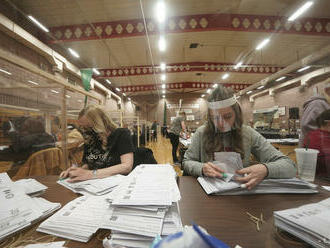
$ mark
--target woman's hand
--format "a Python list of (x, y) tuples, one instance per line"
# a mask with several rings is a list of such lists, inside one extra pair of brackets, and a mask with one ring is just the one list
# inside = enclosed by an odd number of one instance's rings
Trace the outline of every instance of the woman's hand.
[(224, 170), (223, 170), (214, 164), (210, 162), (207, 162), (206, 164), (205, 162), (202, 168), (202, 171), (204, 176), (212, 177), (223, 178), (223, 176)]
[(74, 182), (88, 180), (93, 178), (93, 174), (91, 170), (87, 170), (87, 169), (71, 167), (71, 168), (68, 169), (68, 177), (71, 178), (67, 181), (71, 183)]
[(263, 164), (256, 164), (249, 167), (236, 171), (236, 173), (242, 175), (246, 175), (242, 177), (235, 177), (236, 181), (243, 183), (245, 183), (246, 187), (250, 190), (256, 186), (258, 184), (267, 176), (268, 172), (268, 171), (267, 167)]
[(67, 178), (69, 173), (69, 169), (71, 168), (69, 168), (66, 170), (61, 172), (61, 173), (59, 177), (61, 179)]

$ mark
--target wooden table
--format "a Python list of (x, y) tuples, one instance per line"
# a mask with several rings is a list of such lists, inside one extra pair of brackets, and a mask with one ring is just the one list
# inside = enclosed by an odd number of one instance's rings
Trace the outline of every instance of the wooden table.
[[(226, 243), (231, 247), (235, 247), (238, 244), (244, 248), (287, 247), (279, 245), (274, 236), (273, 215), (273, 211), (286, 209), (300, 206), (309, 203), (317, 202), (326, 198), (330, 197), (330, 192), (320, 188), (320, 194), (279, 194), (232, 196), (210, 196), (206, 194), (195, 178), (185, 176), (179, 178), (179, 186), (182, 198), (179, 203), (180, 207), (181, 218), (184, 225), (191, 225), (192, 221), (203, 227), (212, 235)], [(261, 231), (258, 232), (254, 223), (248, 219), (247, 212), (259, 217), (262, 212), (266, 223), (261, 225)], [(328, 182), (322, 181), (320, 185), (329, 185)]]
[[(274, 237), (273, 218), (273, 211), (296, 207), (308, 203), (317, 202), (330, 196), (330, 192), (320, 189), (320, 194), (296, 194), (286, 195), (282, 194), (268, 195), (232, 196), (207, 196), (195, 178), (191, 177), (179, 177), (179, 186), (182, 198), (180, 202), (180, 210), (182, 221), (184, 225), (191, 225), (192, 221), (208, 230), (208, 232), (233, 247), (238, 244), (245, 248), (285, 247), (277, 243)], [(53, 202), (60, 202), (62, 206), (79, 196), (71, 191), (56, 183), (58, 176), (35, 177), (35, 179), (49, 187), (41, 197)], [(0, 243), (0, 247), (7, 247), (16, 241), (15, 246), (30, 244), (23, 241), (40, 239), (40, 242), (60, 241), (64, 239), (36, 232), (36, 229), (43, 220), (10, 238)], [(71, 248), (102, 247), (102, 239), (110, 234), (110, 230), (99, 230), (88, 243), (84, 243), (68, 240), (64, 246)], [(262, 212), (267, 222), (261, 226), (261, 232), (257, 232), (254, 223), (248, 220), (246, 213), (247, 211), (254, 215), (258, 215)], [(323, 181), (321, 185), (330, 185), (330, 184)]]

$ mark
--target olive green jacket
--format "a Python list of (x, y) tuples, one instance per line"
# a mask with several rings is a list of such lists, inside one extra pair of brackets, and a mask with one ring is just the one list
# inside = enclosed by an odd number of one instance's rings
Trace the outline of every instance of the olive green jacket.
[[(243, 167), (247, 167), (251, 165), (251, 154), (254, 155), (255, 159), (266, 166), (268, 170), (268, 174), (267, 178), (291, 178), (296, 176), (296, 168), (294, 162), (275, 148), (261, 135), (251, 127), (243, 125), (242, 127), (243, 143), (244, 156), (243, 161)], [(183, 163), (184, 173), (193, 176), (202, 176), (202, 168), (204, 163), (212, 161), (212, 158), (209, 158), (204, 150), (203, 141), (202, 143), (205, 127), (206, 126), (201, 126), (196, 131), (192, 138), (192, 142), (188, 149), (185, 153)]]

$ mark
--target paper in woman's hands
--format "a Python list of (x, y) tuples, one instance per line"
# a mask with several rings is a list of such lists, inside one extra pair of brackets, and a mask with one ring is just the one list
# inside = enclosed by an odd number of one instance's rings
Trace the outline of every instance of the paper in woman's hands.
[(215, 161), (213, 161), (213, 163), (223, 169), (227, 175), (227, 176), (228, 177), (224, 178), (224, 181), (228, 182), (232, 179), (235, 174), (237, 170), (239, 170), (243, 168), (243, 166), (240, 154), (235, 152), (215, 152), (214, 155)]

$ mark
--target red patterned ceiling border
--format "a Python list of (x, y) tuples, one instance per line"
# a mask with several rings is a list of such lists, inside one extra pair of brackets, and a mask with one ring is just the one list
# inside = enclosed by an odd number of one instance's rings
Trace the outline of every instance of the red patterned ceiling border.
[[(165, 89), (163, 89), (161, 84), (138, 85), (130, 86), (123, 86), (119, 87), (123, 93), (130, 93), (146, 91), (167, 90), (176, 90), (189, 88), (190, 89), (208, 89), (213, 87), (214, 83), (206, 82), (180, 82), (176, 83), (172, 83), (166, 84), (166, 85)], [(251, 85), (252, 84), (232, 83), (228, 83), (224, 84), (221, 84), (226, 87), (230, 87), (237, 92)]]
[[(234, 70), (234, 64), (224, 63), (200, 62), (189, 62), (187, 63), (182, 63), (168, 64), (166, 68), (166, 73), (170, 73), (189, 72), (193, 71), (216, 72), (231, 72), (248, 73), (252, 73), (271, 74), (277, 72), (285, 67), (274, 66), (270, 65), (256, 64), (244, 65)], [(150, 65), (144, 65), (142, 66), (132, 66), (128, 67), (103, 69), (98, 69), (101, 74), (93, 77), (98, 78), (102, 78), (117, 77), (130, 76), (149, 75), (155, 73), (163, 73), (160, 69), (159, 65), (156, 65), (154, 68)]]
[[(195, 15), (171, 17), (167, 21), (165, 25), (165, 32), (170, 33), (196, 32), (220, 30), (254, 32), (269, 32), (292, 34), (330, 36), (330, 18), (301, 18), (293, 22), (288, 22), (287, 17), (281, 16), (248, 15), (236, 14), (204, 14), (202, 15)], [(94, 29), (88, 24), (83, 24), (63, 26), (51, 27), (50, 32), (57, 40), (48, 40), (49, 43), (65, 42), (89, 40), (119, 38), (145, 35), (145, 29), (143, 19), (134, 19), (130, 20), (125, 20), (109, 22), (103, 22), (93, 23)], [(155, 19), (146, 19), (148, 34), (155, 34), (159, 32), (159, 26)]]

